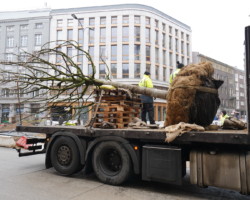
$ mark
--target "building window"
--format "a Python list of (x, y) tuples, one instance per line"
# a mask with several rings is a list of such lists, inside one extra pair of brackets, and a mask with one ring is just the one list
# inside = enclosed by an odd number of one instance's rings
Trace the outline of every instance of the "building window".
[(187, 44), (187, 50), (186, 48), (187, 54), (188, 57), (190, 54), (189, 44)]
[(24, 62), (26, 62), (28, 58), (27, 54), (23, 53), (20, 53), (19, 58), (18, 56), (19, 61)]
[(173, 69), (171, 67), (169, 70), (169, 74), (172, 74), (173, 73)]
[(81, 62), (80, 63), (83, 61), (83, 52), (79, 50), (78, 49), (77, 58), (77, 62)]
[(122, 60), (124, 61), (128, 61), (129, 59), (129, 45), (122, 45)]
[(14, 37), (8, 37), (7, 40), (7, 44), (5, 45), (9, 48), (15, 47), (14, 46)]
[(178, 52), (179, 52), (178, 43), (178, 39), (175, 39), (175, 51)]
[[(24, 25), (20, 25), (20, 29), (21, 31), (24, 30), (28, 30), (28, 24), (22, 24)], [(13, 27), (14, 27), (14, 26), (13, 25)]]
[(5, 56), (6, 61), (8, 62), (12, 62), (13, 60), (13, 54), (11, 53), (6, 53)]
[(155, 28), (159, 28), (159, 21), (157, 20), (155, 20)]
[(38, 97), (39, 95), (39, 88), (36, 87), (32, 89), (31, 94), (32, 97)]
[(172, 68), (173, 66), (173, 57), (172, 53), (169, 53), (169, 64)]
[(178, 37), (178, 29), (175, 29), (175, 36)]
[(134, 45), (134, 53), (135, 57), (134, 55), (134, 60), (139, 61), (140, 59), (140, 45)]
[[(56, 63), (61, 63), (62, 59), (62, 56), (61, 55), (57, 53), (56, 56)], [(61, 52), (62, 49), (60, 48), (55, 49), (58, 51), (56, 52)]]
[(82, 45), (84, 44), (84, 29), (78, 29), (78, 43)]
[(63, 37), (62, 30), (57, 30), (57, 44), (61, 44), (63, 39)]
[(116, 61), (117, 59), (117, 46), (116, 45), (112, 45), (111, 48), (111, 61)]
[(184, 34), (185, 33), (181, 32), (181, 39), (184, 39)]
[(146, 46), (146, 61), (150, 61), (151, 59), (150, 46)]
[(165, 31), (166, 31), (166, 24), (164, 23), (162, 23), (162, 30)]
[(73, 19), (68, 19), (67, 22), (67, 27), (73, 27)]
[(100, 20), (100, 25), (106, 25), (106, 17), (101, 17)]
[(117, 28), (116, 27), (112, 27), (111, 30), (111, 42), (117, 42)]
[(36, 46), (40, 46), (42, 43), (42, 35), (40, 34), (35, 34), (35, 44)]
[(189, 42), (189, 35), (187, 33), (186, 38), (187, 42)]
[(155, 48), (155, 63), (159, 63), (159, 48)]
[(166, 67), (163, 67), (163, 81), (165, 81), (166, 83), (167, 79), (167, 72)]
[(22, 35), (20, 39), (20, 46), (22, 47), (26, 47), (28, 44), (28, 36), (26, 35)]
[(67, 40), (73, 40), (73, 30), (72, 29), (68, 29), (67, 32)]
[(63, 26), (63, 20), (62, 19), (58, 19), (57, 22), (57, 28), (62, 28)]
[(134, 23), (137, 24), (141, 24), (140, 20), (140, 16), (135, 16), (134, 19)]
[(150, 25), (150, 18), (148, 17), (146, 17), (145, 21), (146, 25)]
[(106, 73), (105, 70), (105, 64), (100, 64), (99, 67), (99, 78), (105, 78)]
[(111, 72), (112, 78), (117, 78), (117, 64), (116, 63), (112, 63), (111, 66)]
[(43, 23), (36, 23), (35, 25), (35, 29), (42, 29), (43, 27)]
[(93, 73), (93, 67), (90, 63), (88, 66), (88, 75), (92, 75)]
[(83, 18), (79, 18), (78, 21), (78, 27), (83, 28), (84, 20)]
[(166, 50), (163, 50), (163, 65), (166, 65)]
[(94, 29), (89, 29), (89, 44), (94, 44)]
[(150, 64), (146, 64), (146, 71), (151, 72), (151, 65)]
[(155, 45), (159, 45), (159, 31), (156, 30), (155, 33)]
[(10, 89), (6, 88), (3, 88), (2, 91), (2, 97), (9, 97), (10, 95)]
[(169, 26), (169, 34), (172, 34), (172, 28), (173, 27)]
[(94, 60), (94, 46), (89, 46), (89, 51), (88, 52), (92, 60)]
[(135, 63), (134, 70), (134, 77), (136, 78), (140, 78), (140, 64), (139, 63)]
[(106, 28), (100, 28), (100, 43), (105, 43), (106, 41)]
[(172, 36), (169, 36), (169, 50), (172, 50)]
[(129, 16), (128, 15), (124, 15), (122, 19), (122, 23), (125, 24), (129, 24)]
[(150, 28), (146, 28), (145, 31), (146, 43), (150, 43)]
[(111, 19), (111, 23), (112, 25), (116, 25), (117, 23), (117, 16), (112, 16)]
[(95, 18), (89, 18), (89, 26), (94, 26), (95, 24)]
[(164, 32), (162, 35), (162, 44), (163, 48), (166, 48), (166, 34)]
[(73, 53), (72, 55), (73, 48), (71, 47), (67, 47), (67, 55), (68, 57), (72, 57)]
[(181, 41), (181, 52), (183, 55), (184, 51), (184, 43), (185, 42)]
[(127, 63), (123, 63), (122, 66), (122, 78), (129, 78), (129, 64)]
[(39, 114), (40, 106), (39, 104), (31, 104), (31, 113), (35, 114)]
[(122, 41), (124, 42), (128, 42), (129, 40), (129, 27), (123, 27), (122, 30)]
[(106, 58), (106, 46), (100, 46), (100, 50), (99, 55), (100, 53), (99, 57), (100, 61), (101, 61), (105, 62)]
[(135, 42), (140, 42), (140, 27), (136, 26), (134, 28), (134, 36), (135, 38), (134, 37)]
[[(7, 26), (6, 29), (7, 32), (10, 32), (14, 31), (14, 26)], [(22, 25), (21, 24), (21, 26), (22, 26)]]

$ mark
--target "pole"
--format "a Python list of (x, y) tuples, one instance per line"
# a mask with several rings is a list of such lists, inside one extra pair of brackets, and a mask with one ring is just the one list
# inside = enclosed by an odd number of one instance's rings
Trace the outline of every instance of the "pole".
[(246, 26), (248, 27), (245, 27), (245, 58), (246, 56), (245, 63), (246, 82), (247, 100), (247, 117), (248, 133), (249, 138), (250, 136), (250, 118), (249, 114), (250, 115), (249, 111), (250, 107), (250, 26)]

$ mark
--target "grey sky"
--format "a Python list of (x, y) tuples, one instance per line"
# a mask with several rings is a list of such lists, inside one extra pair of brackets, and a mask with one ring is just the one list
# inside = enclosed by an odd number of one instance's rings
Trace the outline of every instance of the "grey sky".
[(232, 66), (236, 66), (241, 69), (244, 69), (244, 27), (250, 25), (250, 0), (147, 0), (136, 0), (132, 1), (128, 0), (91, 0), (87, 1), (81, 0), (72, 0), (68, 1), (58, 0), (8, 0), (3, 3), (0, 8), (0, 11), (21, 10), (26, 10), (42, 8), (46, 5), (53, 9), (91, 6), (110, 5), (114, 4), (135, 3), (147, 5), (153, 7), (190, 26), (192, 30), (192, 44), (193, 42), (192, 50), (197, 51), (207, 56), (215, 59)]

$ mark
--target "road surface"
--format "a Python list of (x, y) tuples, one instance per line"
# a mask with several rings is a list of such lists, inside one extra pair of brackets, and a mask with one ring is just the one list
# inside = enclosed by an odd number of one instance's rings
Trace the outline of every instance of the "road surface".
[(89, 175), (85, 175), (81, 172), (73, 176), (69, 177), (60, 176), (53, 168), (49, 169), (45, 169), (44, 160), (46, 155), (37, 155), (19, 158), (17, 152), (13, 149), (0, 147), (0, 199), (3, 200), (191, 200), (201, 199), (226, 200), (236, 200), (234, 199), (250, 200), (250, 197), (239, 194), (238, 192), (211, 187), (207, 188), (200, 188), (187, 182), (189, 177), (185, 177), (184, 182), (182, 186), (177, 186), (159, 183), (147, 182), (142, 181), (138, 178), (134, 178), (122, 186), (112, 186), (103, 184), (98, 181), (94, 174)]

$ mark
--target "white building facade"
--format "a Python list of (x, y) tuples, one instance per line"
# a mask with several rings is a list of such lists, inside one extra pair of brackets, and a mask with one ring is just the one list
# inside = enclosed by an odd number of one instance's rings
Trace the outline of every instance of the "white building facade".
[[(118, 5), (90, 7), (51, 10), (50, 41), (67, 40), (71, 40), (78, 41), (84, 50), (89, 52), (96, 67), (96, 78), (104, 78), (107, 71), (106, 64), (109, 68), (112, 81), (122, 82), (137, 85), (140, 79), (142, 78), (145, 71), (149, 71), (155, 88), (163, 89), (167, 89), (169, 85), (169, 75), (175, 70), (177, 60), (186, 65), (192, 62), (191, 44), (192, 36), (190, 27), (160, 11), (148, 6), (135, 4), (125, 4), (123, 5)], [(156, 99), (155, 104), (155, 119), (159, 121), (164, 121), (165, 105), (165, 101)], [(75, 61), (82, 69), (85, 74), (91, 74), (92, 70), (90, 63), (86, 58), (76, 56)], [(61, 50), (71, 56), (75, 56), (78, 52), (69, 46)]]
[[(0, 57), (1, 61), (25, 61), (25, 52), (31, 53), (41, 49), (43, 44), (49, 41), (50, 13), (50, 9), (40, 9), (42, 10), (22, 11), (0, 12)], [(40, 103), (37, 102), (33, 103), (29, 103), (25, 101), (29, 99), (35, 97), (39, 100), (39, 94), (36, 92), (25, 94), (19, 89), (17, 82), (13, 83), (0, 84), (0, 122), (15, 122), (19, 120), (19, 114), (21, 113), (23, 117), (32, 114), (34, 118), (41, 118), (39, 111)], [(1, 69), (12, 72), (17, 70), (21, 70), (21, 68), (12, 66), (1, 66)], [(3, 77), (7, 82), (10, 77), (10, 74), (6, 73), (1, 75), (1, 79)]]
[[(13, 52), (20, 53), (21, 48), (29, 52), (37, 51), (44, 44), (48, 42), (60, 40), (73, 40), (78, 42), (85, 51), (89, 52), (96, 67), (96, 78), (104, 78), (108, 66), (111, 76), (112, 81), (122, 82), (137, 85), (145, 71), (150, 71), (155, 88), (163, 89), (167, 89), (169, 85), (169, 76), (176, 67), (176, 61), (179, 61), (186, 65), (192, 62), (192, 33), (190, 27), (160, 11), (148, 6), (137, 4), (123, 4), (117, 5), (63, 9), (24, 11), (0, 13), (0, 53), (4, 53), (5, 57), (0, 59), (12, 59), (8, 52)], [(1, 116), (6, 120), (14, 116), (19, 112), (16, 108), (17, 100), (16, 96), (12, 95), (5, 88), (1, 87), (1, 99), (0, 97)], [(92, 68), (86, 57), (80, 56), (75, 56), (79, 53), (70, 46), (63, 47), (62, 51), (73, 57), (75, 62), (80, 66), (85, 74), (92, 74)], [(165, 105), (165, 101), (157, 99), (155, 105), (155, 119), (159, 121), (164, 121)], [(53, 62), (57, 62), (56, 56), (48, 58)], [(29, 109), (30, 105), (23, 105)], [(74, 20), (73, 14), (76, 16)], [(1, 114), (8, 112), (8, 114)]]

